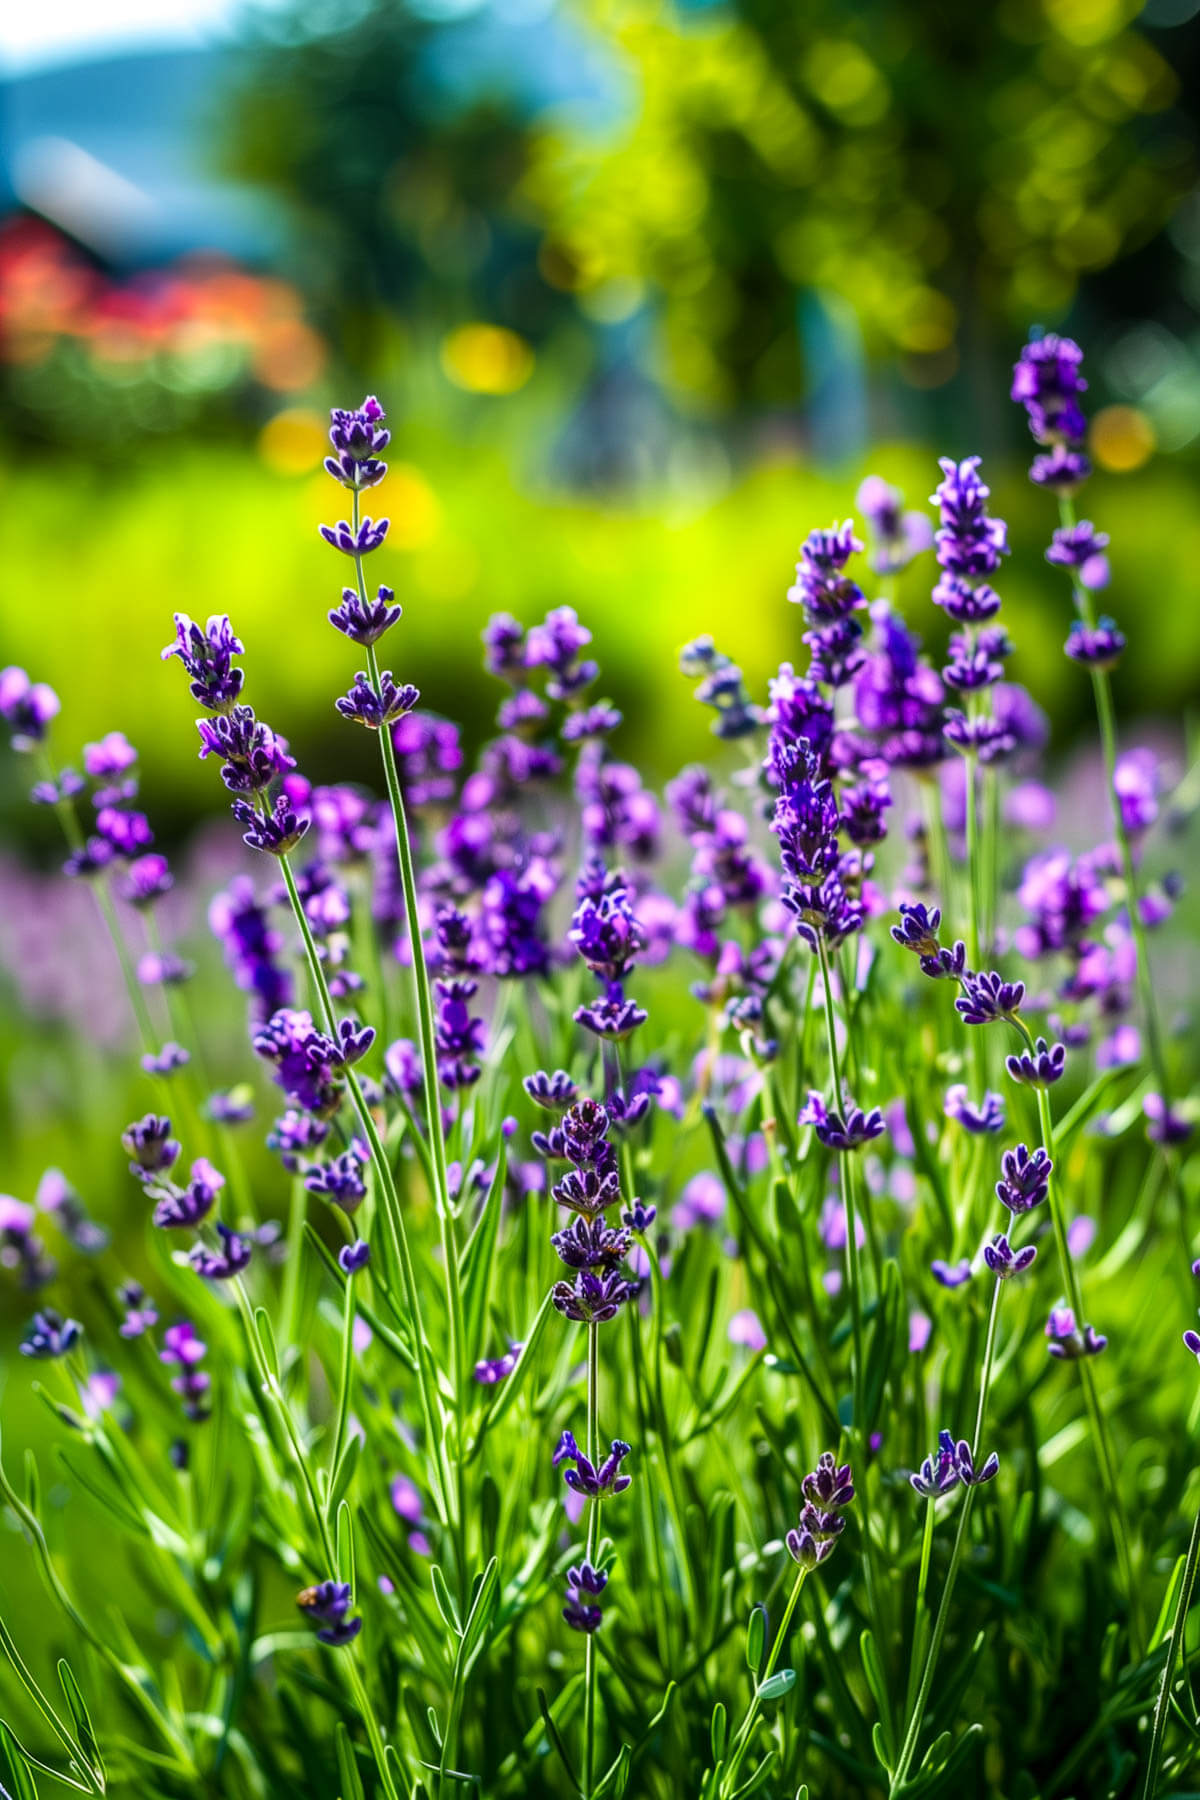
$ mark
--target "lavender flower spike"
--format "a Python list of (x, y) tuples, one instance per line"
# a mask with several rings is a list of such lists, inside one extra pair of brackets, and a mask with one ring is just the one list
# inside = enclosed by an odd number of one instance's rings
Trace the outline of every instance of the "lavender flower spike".
[(381, 671), (378, 694), (367, 673), (361, 670), (356, 674), (354, 684), (346, 695), (338, 698), (334, 705), (342, 716), (371, 730), (378, 730), (404, 717), (415, 708), (420, 697), (418, 689), (411, 684), (397, 685), (390, 671)]
[(195, 1245), (187, 1258), (191, 1267), (206, 1280), (228, 1280), (239, 1274), (249, 1263), (252, 1251), (251, 1241), (240, 1237), (231, 1227), (219, 1222), (216, 1228), (222, 1239), (222, 1247), (215, 1251), (202, 1244)]
[(957, 1122), (974, 1135), (999, 1132), (1004, 1129), (1006, 1115), (1003, 1098), (988, 1089), (978, 1107), (970, 1102), (966, 1084), (953, 1084), (946, 1092), (944, 1105), (945, 1115)]
[(825, 1561), (832, 1553), (845, 1526), (844, 1509), (853, 1501), (855, 1493), (850, 1465), (838, 1466), (832, 1452), (823, 1452), (813, 1471), (804, 1478), (802, 1488), (805, 1503), (801, 1510), (798, 1525), (786, 1534), (785, 1545), (792, 1559), (809, 1572)]
[(321, 1627), (317, 1632), (317, 1638), (321, 1643), (334, 1647), (341, 1647), (351, 1642), (360, 1632), (362, 1625), (361, 1617), (347, 1618), (352, 1602), (352, 1592), (349, 1584), (326, 1580), (304, 1590), (297, 1597), (297, 1604), (310, 1620)]

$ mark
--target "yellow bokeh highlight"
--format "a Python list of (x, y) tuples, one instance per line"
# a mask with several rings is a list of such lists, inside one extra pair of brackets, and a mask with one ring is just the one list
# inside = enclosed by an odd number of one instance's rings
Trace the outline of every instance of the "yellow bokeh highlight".
[(258, 449), (261, 459), (273, 472), (283, 475), (301, 475), (310, 472), (321, 462), (327, 446), (323, 419), (311, 409), (289, 408), (278, 413), (263, 426), (258, 436)]
[(521, 336), (503, 327), (477, 322), (458, 327), (444, 338), (440, 349), (443, 371), (454, 384), (470, 392), (496, 396), (508, 395), (520, 389), (531, 376), (535, 359), (533, 349)]
[(412, 464), (390, 464), (387, 492), (387, 511), (391, 521), (388, 543), (394, 548), (408, 550), (422, 549), (435, 540), (441, 528), (443, 512), (436, 493), (422, 472)]
[(1157, 440), (1152, 423), (1140, 409), (1125, 405), (1111, 405), (1100, 410), (1093, 420), (1090, 436), (1090, 448), (1095, 464), (1109, 472), (1126, 473), (1142, 467), (1155, 451)]

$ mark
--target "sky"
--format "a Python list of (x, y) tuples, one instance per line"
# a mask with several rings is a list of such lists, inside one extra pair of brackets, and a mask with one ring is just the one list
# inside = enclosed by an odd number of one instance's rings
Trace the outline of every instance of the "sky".
[(53, 0), (52, 5), (0, 5), (0, 67), (7, 74), (104, 53), (140, 48), (206, 43), (220, 37), (238, 10), (238, 0)]

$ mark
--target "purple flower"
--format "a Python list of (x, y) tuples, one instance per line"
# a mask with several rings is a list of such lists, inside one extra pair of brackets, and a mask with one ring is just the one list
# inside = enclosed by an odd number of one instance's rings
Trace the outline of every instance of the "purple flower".
[(1189, 1329), (1182, 1334), (1183, 1342), (1190, 1352), (1200, 1359), (1200, 1334), (1193, 1329)]
[(271, 855), (282, 856), (290, 852), (308, 831), (310, 820), (297, 814), (285, 793), (276, 797), (272, 811), (261, 813), (244, 801), (234, 801), (231, 809), (237, 822), (245, 827), (243, 840), (249, 847)]
[(636, 1291), (636, 1286), (612, 1271), (597, 1275), (585, 1268), (576, 1275), (574, 1282), (560, 1281), (554, 1285), (551, 1296), (555, 1308), (565, 1317), (572, 1321), (590, 1324), (607, 1322), (616, 1316), (620, 1308)]
[(816, 1568), (831, 1555), (845, 1526), (844, 1509), (853, 1501), (855, 1494), (850, 1465), (838, 1466), (832, 1452), (823, 1452), (818, 1461), (816, 1468), (803, 1479), (802, 1487), (805, 1503), (800, 1513), (798, 1526), (785, 1535), (785, 1545), (792, 1559), (807, 1571)]
[(145, 1181), (150, 1176), (163, 1174), (173, 1166), (180, 1153), (180, 1143), (171, 1137), (171, 1120), (167, 1116), (148, 1114), (127, 1126), (121, 1137), (121, 1145), (131, 1160), (129, 1170), (138, 1180)]
[(573, 916), (569, 937), (593, 974), (606, 983), (622, 982), (635, 960), (645, 946), (645, 936), (633, 912), (627, 888), (621, 884), (609, 888), (596, 899), (589, 895), (582, 899)]
[(961, 576), (944, 572), (932, 591), (932, 598), (956, 623), (974, 626), (988, 621), (998, 613), (1002, 604), (1000, 596), (988, 584), (981, 582), (974, 584)]
[(67, 1355), (75, 1345), (82, 1333), (82, 1326), (73, 1319), (64, 1319), (50, 1308), (35, 1313), (19, 1346), (22, 1355), (38, 1360), (51, 1360)]
[(1191, 1120), (1169, 1103), (1157, 1091), (1146, 1094), (1143, 1104), (1143, 1112), (1147, 1122), (1147, 1136), (1153, 1142), (1166, 1145), (1177, 1145), (1186, 1141), (1191, 1136), (1193, 1128)]
[(385, 670), (380, 673), (378, 692), (365, 671), (359, 671), (349, 692), (335, 701), (336, 708), (344, 717), (371, 730), (378, 730), (397, 721), (413, 711), (420, 697), (418, 689), (411, 684), (397, 685), (390, 671)]
[(210, 1385), (210, 1376), (197, 1367), (206, 1354), (207, 1346), (199, 1337), (190, 1321), (183, 1320), (168, 1328), (163, 1335), (163, 1348), (160, 1352), (160, 1360), (165, 1363), (179, 1365), (180, 1373), (171, 1380), (172, 1389), (183, 1398), (185, 1415), (196, 1423), (207, 1417), (205, 1398)]
[(46, 683), (33, 683), (23, 669), (11, 665), (0, 671), (0, 716), (10, 729), (12, 747), (18, 751), (32, 751), (45, 740), (50, 722), (60, 711), (60, 700)]
[(169, 1040), (156, 1052), (146, 1052), (141, 1059), (143, 1070), (148, 1074), (166, 1077), (189, 1064), (190, 1058), (189, 1052), (176, 1042)]
[(981, 458), (973, 455), (958, 463), (946, 458), (939, 459), (944, 478), (931, 500), (940, 508), (941, 525), (935, 536), (937, 559), (942, 568), (951, 574), (973, 580), (993, 573), (1008, 550), (1005, 523), (988, 517), (986, 506), (990, 491), (977, 474)]
[(393, 604), (394, 594), (390, 588), (380, 584), (374, 601), (360, 595), (357, 589), (343, 588), (341, 604), (328, 613), (329, 621), (337, 630), (359, 646), (366, 647), (374, 644), (401, 618), (402, 608), (397, 604)]
[(851, 555), (862, 550), (862, 544), (854, 536), (852, 520), (825, 530), (813, 530), (801, 547), (800, 560), (796, 566), (796, 582), (786, 596), (792, 603), (803, 605), (808, 620), (820, 624), (840, 620), (867, 603), (860, 587), (843, 573)]
[(347, 1277), (353, 1276), (367, 1265), (370, 1259), (370, 1247), (363, 1239), (355, 1239), (351, 1244), (345, 1245), (339, 1250), (337, 1259), (340, 1267)]
[(153, 1299), (147, 1295), (139, 1283), (132, 1281), (125, 1284), (118, 1290), (117, 1298), (126, 1310), (118, 1329), (122, 1337), (132, 1339), (142, 1336), (158, 1322), (158, 1312)]
[(922, 1498), (937, 1499), (958, 1485), (960, 1473), (955, 1442), (949, 1430), (939, 1432), (939, 1442), (937, 1450), (925, 1458), (919, 1471), (909, 1474), (910, 1484)]
[(1090, 1324), (1081, 1330), (1077, 1326), (1073, 1310), (1064, 1304), (1051, 1309), (1045, 1329), (1049, 1353), (1058, 1359), (1073, 1360), (1102, 1353), (1107, 1343), (1107, 1338), (1098, 1335)]
[(1039, 442), (1072, 442), (1084, 438), (1086, 423), (1078, 398), (1088, 387), (1080, 374), (1083, 352), (1072, 339), (1049, 333), (1026, 343), (1014, 368), (1010, 397), (1025, 407), (1032, 432)]
[(208, 1098), (205, 1111), (207, 1117), (218, 1124), (231, 1125), (247, 1123), (253, 1119), (255, 1111), (252, 1092), (247, 1085), (242, 1084), (232, 1089), (214, 1091)]
[(209, 712), (226, 713), (233, 707), (243, 687), (244, 671), (233, 666), (233, 657), (243, 653), (244, 646), (233, 632), (228, 616), (212, 615), (203, 629), (185, 614), (177, 613), (175, 617), (176, 640), (162, 651), (163, 661), (177, 655), (190, 679), (190, 691), (194, 699)]
[(366, 1186), (362, 1178), (361, 1167), (366, 1158), (356, 1144), (327, 1163), (312, 1165), (304, 1174), (304, 1185), (307, 1191), (320, 1195), (348, 1215), (356, 1212), (366, 1195)]
[(630, 1230), (609, 1226), (603, 1216), (576, 1215), (571, 1225), (552, 1235), (550, 1241), (561, 1261), (570, 1268), (577, 1270), (601, 1268), (612, 1269), (626, 1256), (630, 1241)]
[(875, 574), (888, 575), (901, 571), (920, 553), (932, 546), (934, 529), (927, 515), (918, 511), (903, 511), (903, 494), (878, 476), (867, 476), (856, 493), (856, 505), (871, 527), (872, 544), (869, 562)]
[(225, 1185), (225, 1177), (205, 1159), (197, 1159), (191, 1166), (191, 1177), (185, 1187), (181, 1188), (171, 1183), (154, 1181), (148, 1189), (157, 1202), (152, 1217), (156, 1227), (165, 1229), (194, 1228), (210, 1213), (218, 1195)]
[(1006, 1234), (1000, 1234), (984, 1247), (983, 1254), (988, 1267), (999, 1279), (1008, 1279), (1022, 1273), (1030, 1267), (1037, 1255), (1036, 1247), (1028, 1244), (1015, 1253)]
[(379, 459), (390, 440), (390, 432), (381, 425), (386, 416), (376, 397), (368, 395), (357, 409), (331, 409), (329, 437), (336, 455), (325, 459), (324, 468), (335, 480), (352, 491), (360, 491), (378, 484), (386, 474), (386, 465)]
[(122, 898), (139, 909), (149, 906), (173, 887), (174, 882), (165, 857), (157, 853), (149, 853), (130, 861), (122, 876), (119, 886)]
[(356, 528), (346, 520), (338, 521), (333, 527), (321, 524), (318, 529), (321, 536), (327, 544), (347, 555), (357, 558), (373, 552), (383, 544), (391, 521), (387, 518), (373, 520), (364, 514)]
[(599, 1038), (614, 1042), (621, 1042), (647, 1021), (648, 1013), (632, 1000), (625, 997), (619, 984), (614, 984), (608, 994), (588, 1004), (581, 1005), (573, 1015), (575, 1021)]
[(564, 1470), (564, 1480), (573, 1491), (587, 1498), (598, 1500), (620, 1493), (630, 1485), (631, 1477), (621, 1472), (621, 1465), (631, 1452), (631, 1445), (620, 1440), (613, 1440), (609, 1454), (597, 1468), (579, 1448), (573, 1434), (565, 1429), (553, 1454), (552, 1463), (555, 1468), (565, 1461), (575, 1466)]
[(578, 1089), (566, 1070), (558, 1070), (551, 1074), (540, 1070), (524, 1078), (523, 1085), (528, 1095), (539, 1106), (552, 1112), (563, 1112), (578, 1099)]
[(971, 973), (963, 976), (963, 994), (955, 1000), (955, 1006), (967, 1025), (981, 1025), (995, 1021), (1012, 1019), (1024, 999), (1025, 989), (1023, 982), (1005, 982), (998, 973)]
[(1134, 748), (1121, 755), (1116, 762), (1113, 775), (1113, 789), (1118, 801), (1123, 828), (1129, 836), (1135, 838), (1149, 829), (1158, 818), (1159, 766), (1155, 754), (1147, 748)]
[(959, 1440), (955, 1447), (955, 1461), (960, 1481), (967, 1487), (981, 1485), (995, 1478), (999, 1468), (999, 1458), (995, 1452), (990, 1453), (981, 1467), (976, 1468), (973, 1453), (967, 1440)]
[(1085, 454), (1077, 447), (1055, 442), (1048, 453), (1036, 455), (1031, 464), (1029, 473), (1031, 482), (1064, 497), (1074, 494), (1090, 476), (1091, 464)]
[(1044, 1038), (1039, 1036), (1033, 1048), (1024, 1050), (1018, 1055), (1009, 1055), (1006, 1059), (1006, 1068), (1010, 1078), (1019, 1083), (1034, 1087), (1043, 1088), (1051, 1086), (1061, 1078), (1065, 1070), (1066, 1048), (1061, 1042), (1050, 1047)]
[(828, 1111), (819, 1092), (810, 1089), (806, 1104), (797, 1117), (800, 1125), (812, 1125), (820, 1142), (827, 1148), (839, 1151), (855, 1150), (883, 1134), (885, 1127), (882, 1111), (877, 1107), (867, 1113), (849, 1101), (844, 1103), (844, 1113)]
[(936, 957), (939, 950), (938, 932), (941, 920), (940, 910), (936, 908), (930, 910), (922, 903), (909, 904), (901, 903), (899, 909), (901, 925), (891, 927), (891, 935), (896, 943), (922, 957)]
[(196, 1244), (189, 1253), (188, 1260), (192, 1268), (206, 1280), (228, 1280), (240, 1273), (249, 1263), (252, 1252), (252, 1242), (241, 1237), (230, 1227), (218, 1222), (216, 1229), (222, 1240), (220, 1249), (214, 1250), (203, 1244)]
[(1040, 1145), (1031, 1152), (1022, 1142), (1013, 1150), (1006, 1151), (1001, 1160), (1002, 1176), (995, 1189), (998, 1199), (1015, 1216), (1029, 1211), (1046, 1200), (1049, 1190), (1049, 1180), (1054, 1164)]
[(730, 1343), (747, 1349), (755, 1353), (766, 1348), (767, 1338), (758, 1315), (753, 1309), (745, 1308), (736, 1312), (731, 1316), (727, 1329), (727, 1335)]
[(962, 1258), (954, 1266), (941, 1259), (934, 1259), (930, 1264), (931, 1272), (940, 1285), (948, 1289), (955, 1289), (965, 1284), (971, 1277), (971, 1266), (969, 1258)]
[(1075, 571), (1079, 585), (1091, 591), (1107, 586), (1110, 577), (1109, 564), (1105, 554), (1109, 541), (1107, 534), (1096, 531), (1090, 521), (1083, 520), (1074, 525), (1055, 530), (1051, 544), (1045, 554), (1049, 563)]
[(482, 1359), (475, 1364), (473, 1373), (476, 1381), (485, 1386), (494, 1386), (508, 1377), (516, 1367), (523, 1345), (519, 1343), (513, 1343), (507, 1352), (494, 1359)]
[(1095, 625), (1090, 625), (1079, 619), (1072, 622), (1064, 649), (1066, 655), (1083, 666), (1096, 669), (1109, 669), (1116, 666), (1126, 647), (1126, 638), (1109, 616), (1102, 616)]
[(320, 1626), (317, 1632), (318, 1641), (332, 1647), (342, 1647), (351, 1642), (360, 1632), (362, 1625), (361, 1617), (347, 1618), (352, 1602), (352, 1591), (349, 1584), (327, 1579), (302, 1591), (297, 1597), (297, 1604), (311, 1622)]
[(945, 1093), (945, 1114), (973, 1134), (995, 1133), (1003, 1129), (1005, 1122), (1005, 1106), (1001, 1096), (988, 1090), (978, 1107), (969, 1102), (966, 1084), (954, 1084)]
[(120, 774), (137, 762), (137, 752), (122, 733), (116, 730), (108, 732), (102, 739), (83, 745), (83, 761), (86, 774), (93, 779), (104, 779)]
[(607, 1572), (593, 1567), (590, 1562), (585, 1561), (581, 1564), (570, 1568), (567, 1575), (566, 1604), (563, 1608), (563, 1618), (572, 1629), (590, 1634), (598, 1629), (602, 1621), (602, 1610), (590, 1600), (603, 1592), (608, 1580)]

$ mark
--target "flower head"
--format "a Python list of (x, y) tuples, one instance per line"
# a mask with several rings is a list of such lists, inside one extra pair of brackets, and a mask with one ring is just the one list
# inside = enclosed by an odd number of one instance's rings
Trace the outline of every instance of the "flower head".
[(77, 1342), (82, 1333), (82, 1326), (73, 1319), (64, 1319), (50, 1308), (35, 1313), (19, 1346), (22, 1355), (39, 1360), (53, 1360), (67, 1355)]
[(297, 1604), (311, 1622), (318, 1625), (317, 1637), (320, 1642), (332, 1647), (341, 1647), (351, 1642), (360, 1632), (362, 1625), (361, 1617), (348, 1617), (353, 1601), (349, 1584), (327, 1579), (302, 1591), (297, 1597)]
[(552, 1463), (556, 1468), (565, 1461), (574, 1465), (564, 1470), (564, 1480), (571, 1489), (587, 1498), (599, 1500), (620, 1493), (630, 1485), (631, 1477), (621, 1472), (621, 1465), (631, 1453), (631, 1445), (620, 1440), (613, 1440), (609, 1454), (597, 1468), (579, 1448), (573, 1434), (565, 1429), (553, 1454)]
[(988, 1267), (999, 1279), (1007, 1279), (1025, 1272), (1036, 1258), (1037, 1250), (1034, 1245), (1028, 1245), (1017, 1251), (1013, 1250), (1006, 1234), (1000, 1234), (984, 1247), (983, 1254)]
[(1042, 1147), (1037, 1147), (1031, 1152), (1023, 1142), (1013, 1150), (1006, 1151), (1001, 1160), (1002, 1176), (995, 1189), (998, 1199), (1015, 1216), (1029, 1211), (1046, 1200), (1049, 1190), (1049, 1181), (1054, 1165)]

